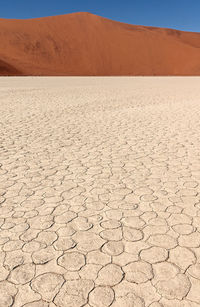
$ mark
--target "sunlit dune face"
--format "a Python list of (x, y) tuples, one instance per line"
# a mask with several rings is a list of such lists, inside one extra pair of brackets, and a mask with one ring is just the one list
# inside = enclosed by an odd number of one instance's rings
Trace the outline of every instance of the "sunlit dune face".
[(200, 75), (200, 59), (199, 55), (200, 39), (200, 34), (196, 33), (183, 32), (175, 30), (140, 26), (135, 26), (113, 21), (94, 15), (87, 13), (77, 13), (68, 15), (26, 20), (14, 20), (0, 19), (0, 75), (111, 75)]

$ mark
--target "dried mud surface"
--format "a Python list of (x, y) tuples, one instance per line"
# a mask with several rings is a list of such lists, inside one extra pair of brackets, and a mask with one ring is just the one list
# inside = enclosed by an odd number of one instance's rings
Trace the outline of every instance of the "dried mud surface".
[(200, 136), (200, 78), (20, 78), (0, 78), (0, 287), (0, 306), (29, 307), (185, 307), (198, 307), (200, 303)]

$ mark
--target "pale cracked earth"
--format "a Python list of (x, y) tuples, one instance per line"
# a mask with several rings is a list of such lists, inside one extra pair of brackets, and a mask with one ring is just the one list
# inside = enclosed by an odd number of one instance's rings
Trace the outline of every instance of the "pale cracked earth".
[(200, 78), (57, 78), (0, 78), (0, 268), (0, 307), (109, 307), (200, 307)]

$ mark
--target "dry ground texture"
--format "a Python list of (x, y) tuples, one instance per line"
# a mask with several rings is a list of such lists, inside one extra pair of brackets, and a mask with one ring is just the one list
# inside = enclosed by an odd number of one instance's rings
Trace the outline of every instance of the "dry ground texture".
[(0, 224), (0, 306), (29, 307), (124, 307), (200, 307), (200, 78), (126, 78), (32, 78), (0, 78)]

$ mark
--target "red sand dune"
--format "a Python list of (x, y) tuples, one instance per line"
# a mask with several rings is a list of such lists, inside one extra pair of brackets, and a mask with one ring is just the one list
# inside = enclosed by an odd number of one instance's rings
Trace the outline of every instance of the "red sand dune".
[(18, 20), (0, 19), (0, 75), (116, 75), (200, 75), (200, 33), (193, 33), (167, 29), (130, 25), (114, 21), (87, 13), (77, 13), (59, 16), (25, 20)]

